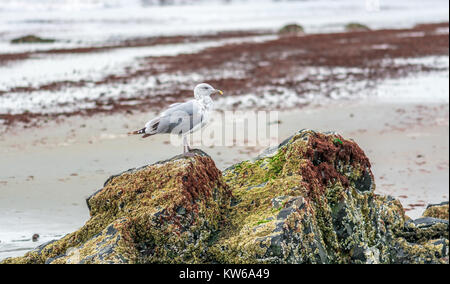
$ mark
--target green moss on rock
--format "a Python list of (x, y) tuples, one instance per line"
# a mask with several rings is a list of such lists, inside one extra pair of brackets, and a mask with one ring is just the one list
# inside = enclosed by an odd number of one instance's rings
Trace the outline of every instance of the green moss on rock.
[(425, 217), (430, 217), (442, 219), (449, 221), (449, 203), (447, 202), (442, 202), (444, 203), (437, 204), (433, 204), (428, 206), (423, 215)]
[(350, 32), (359, 31), (370, 31), (370, 28), (366, 25), (359, 23), (354, 22), (346, 24), (345, 29), (345, 30)]
[(11, 41), (12, 44), (17, 44), (34, 43), (53, 43), (56, 41), (53, 39), (49, 39), (43, 38), (33, 35), (27, 35), (25, 36), (13, 39)]
[(394, 249), (393, 247), (395, 258), (395, 263), (404, 264), (448, 264), (448, 254), (449, 242), (448, 238), (446, 239), (439, 239), (429, 240), (423, 243), (411, 243), (402, 238), (398, 238), (395, 242)]
[(301, 25), (294, 23), (290, 24), (288, 24), (282, 27), (278, 32), (281, 35), (285, 35), (283, 36), (290, 35), (300, 35), (304, 34), (304, 29)]

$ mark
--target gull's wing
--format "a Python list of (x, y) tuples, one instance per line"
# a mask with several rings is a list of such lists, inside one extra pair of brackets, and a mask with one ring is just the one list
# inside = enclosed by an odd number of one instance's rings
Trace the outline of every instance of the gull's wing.
[(168, 109), (163, 112), (157, 117), (149, 121), (145, 126), (145, 133), (151, 135), (159, 133), (165, 133), (184, 134), (192, 130), (196, 126), (202, 122), (203, 116), (202, 110), (198, 103), (194, 99), (184, 103), (179, 103), (171, 105)]
[(174, 103), (170, 105), (169, 104), (169, 108), (175, 107), (175, 106), (183, 104), (184, 103)]

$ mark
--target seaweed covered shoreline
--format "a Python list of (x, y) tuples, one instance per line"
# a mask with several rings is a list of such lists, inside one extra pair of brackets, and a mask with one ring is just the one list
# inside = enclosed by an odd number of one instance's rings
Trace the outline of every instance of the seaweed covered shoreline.
[[(230, 109), (242, 109), (248, 107), (243, 102), (248, 95), (263, 102), (260, 106), (255, 100), (251, 108), (263, 108), (273, 100), (272, 108), (285, 109), (307, 105), (313, 100), (358, 97), (359, 93), (375, 87), (385, 79), (403, 78), (414, 74), (445, 70), (449, 67), (420, 61), (420, 59), (436, 56), (448, 56), (448, 23), (418, 25), (410, 29), (396, 29), (353, 31), (342, 33), (292, 35), (279, 37), (266, 31), (256, 32), (228, 32), (199, 36), (168, 37), (128, 40), (116, 45), (81, 49), (56, 49), (23, 54), (2, 54), (6, 68), (12, 67), (19, 62), (27, 62), (27, 58), (34, 58), (37, 64), (48, 56), (57, 60), (55, 56), (84, 54), (107, 54), (116, 50), (131, 50), (135, 48), (164, 48), (181, 44), (200, 44), (198, 51), (176, 53), (172, 55), (139, 56), (116, 71), (104, 71), (92, 78), (44, 80), (40, 83), (31, 81), (4, 87), (0, 92), (3, 107), (0, 113), (0, 122), (7, 127), (19, 124), (28, 127), (43, 125), (49, 120), (77, 115), (86, 116), (132, 112), (157, 111), (171, 103), (189, 98), (191, 86), (188, 82), (201, 78), (227, 91), (227, 97), (218, 103), (223, 107)], [(28, 99), (34, 103), (29, 107)], [(81, 97), (72, 98), (73, 94)]]

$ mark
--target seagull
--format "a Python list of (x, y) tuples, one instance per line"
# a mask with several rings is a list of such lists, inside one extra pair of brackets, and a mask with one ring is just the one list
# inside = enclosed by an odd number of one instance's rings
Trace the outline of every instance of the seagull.
[(170, 133), (179, 135), (183, 137), (183, 155), (189, 156), (191, 149), (188, 143), (187, 136), (193, 132), (203, 127), (208, 123), (210, 111), (213, 109), (213, 102), (211, 98), (212, 95), (223, 95), (222, 91), (214, 88), (210, 85), (206, 83), (200, 83), (194, 89), (194, 99), (183, 103), (176, 103), (171, 105), (159, 115), (146, 123), (144, 128), (128, 133), (130, 135), (138, 135), (143, 134), (142, 139), (157, 134), (165, 134)]

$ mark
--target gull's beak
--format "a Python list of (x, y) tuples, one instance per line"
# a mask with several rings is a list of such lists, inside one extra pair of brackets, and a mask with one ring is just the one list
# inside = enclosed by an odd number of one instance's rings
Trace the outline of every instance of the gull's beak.
[(219, 90), (216, 89), (215, 93), (221, 95), (223, 95), (223, 91)]

